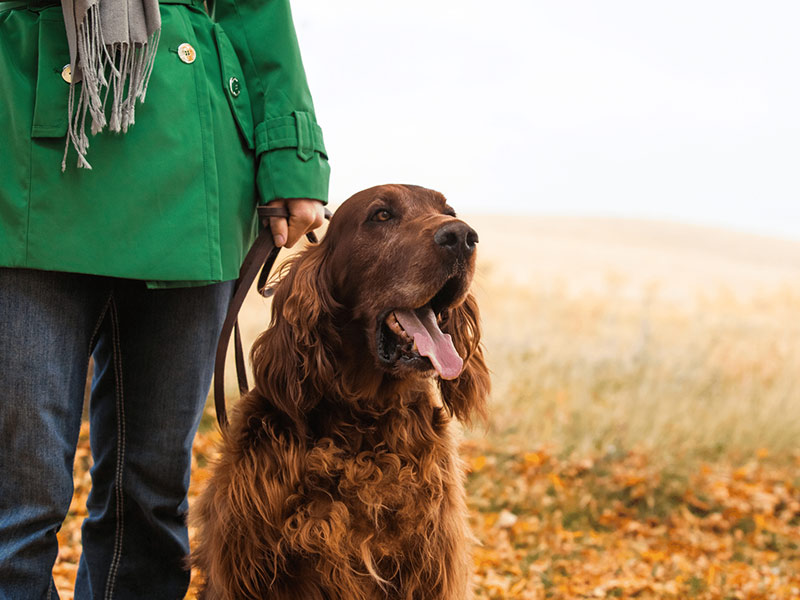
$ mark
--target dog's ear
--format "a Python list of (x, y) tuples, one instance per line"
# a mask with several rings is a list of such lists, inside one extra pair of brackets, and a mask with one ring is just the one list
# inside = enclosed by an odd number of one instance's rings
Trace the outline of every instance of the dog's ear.
[(481, 419), (486, 420), (486, 404), (491, 387), (489, 371), (484, 359), (483, 349), (480, 342), (481, 332), (480, 317), (477, 302), (472, 294), (468, 294), (464, 302), (457, 307), (450, 309), (447, 321), (442, 330), (451, 335), (456, 349), (465, 362), (460, 376), (453, 380), (438, 380), (444, 406), (461, 421), (469, 423), (474, 415), (478, 415)]
[(335, 345), (336, 332), (331, 325), (330, 316), (338, 306), (330, 294), (330, 277), (327, 267), (326, 253), (322, 244), (309, 248), (292, 259), (281, 271), (285, 275), (275, 284), (272, 309), (272, 321), (270, 327), (257, 338), (251, 353), (257, 392), (269, 403), (290, 417), (302, 429), (306, 416), (326, 392), (327, 382), (334, 381), (335, 369), (329, 348)]

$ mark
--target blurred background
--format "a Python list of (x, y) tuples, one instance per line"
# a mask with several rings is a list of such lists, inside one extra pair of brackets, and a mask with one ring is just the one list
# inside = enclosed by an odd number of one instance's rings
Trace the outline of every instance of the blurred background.
[(568, 2), (445, 0), (410, 0), (402, 2), (298, 0), (292, 6), (311, 87), (333, 165), (333, 198), (340, 199), (377, 182), (413, 182), (443, 190), (462, 211), (657, 218), (800, 238), (800, 180), (796, 166), (800, 160), (800, 84), (795, 74), (800, 48), (796, 32), (800, 5), (786, 0), (756, 4), (739, 0), (653, 2), (576, 0)]

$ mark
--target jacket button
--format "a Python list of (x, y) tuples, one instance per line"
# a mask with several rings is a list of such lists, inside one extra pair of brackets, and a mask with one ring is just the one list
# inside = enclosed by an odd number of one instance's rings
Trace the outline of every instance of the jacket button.
[(67, 83), (71, 83), (72, 77), (71, 65), (67, 64), (62, 68), (61, 72), (61, 76), (63, 80)]
[(190, 64), (194, 62), (196, 58), (196, 52), (194, 48), (188, 43), (182, 43), (178, 48), (178, 55), (181, 61), (187, 64)]
[(229, 88), (231, 93), (233, 97), (238, 97), (241, 91), (241, 86), (239, 80), (235, 77), (231, 77), (229, 81)]

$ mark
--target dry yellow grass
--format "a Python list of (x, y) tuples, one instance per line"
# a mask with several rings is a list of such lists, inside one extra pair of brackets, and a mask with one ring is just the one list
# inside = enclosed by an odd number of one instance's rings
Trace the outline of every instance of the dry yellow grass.
[(478, 285), (495, 385), (492, 407), (491, 436), (515, 436), (567, 450), (594, 450), (608, 445), (657, 449), (664, 458), (725, 453), (747, 455), (762, 447), (781, 454), (796, 451), (800, 437), (800, 243), (675, 224), (632, 221), (545, 218), (511, 219), (489, 217), (475, 220), (481, 235), (481, 274)]

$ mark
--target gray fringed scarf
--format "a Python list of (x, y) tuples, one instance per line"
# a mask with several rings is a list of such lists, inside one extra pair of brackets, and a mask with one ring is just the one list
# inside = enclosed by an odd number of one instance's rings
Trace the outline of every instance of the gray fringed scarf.
[[(115, 132), (126, 132), (128, 127), (134, 123), (134, 110), (136, 99), (144, 101), (149, 79), (153, 66), (160, 33), (161, 23), (158, 0), (61, 0), (70, 52), (70, 62), (72, 69), (68, 108), (69, 128), (62, 169), (66, 169), (66, 159), (70, 143), (78, 152), (78, 167), (91, 168), (85, 157), (90, 143), (85, 131), (87, 111), (91, 116), (91, 133), (96, 134), (106, 127)], [(75, 102), (76, 84), (82, 81), (77, 102)], [(110, 96), (111, 105), (107, 120), (106, 105)]]

